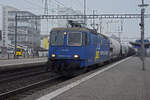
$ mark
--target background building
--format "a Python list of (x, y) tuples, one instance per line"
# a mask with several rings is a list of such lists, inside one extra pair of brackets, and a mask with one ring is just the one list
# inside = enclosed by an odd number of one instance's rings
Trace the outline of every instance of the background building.
[(9, 41), (8, 38), (8, 11), (15, 11), (19, 10), (13, 7), (7, 6), (3, 6), (2, 9), (2, 16), (3, 14), (2, 19), (2, 36), (3, 46), (2, 44), (3, 48), (7, 48), (8, 46)]
[[(40, 47), (40, 20), (32, 19), (25, 19), (27, 20), (23, 19), (25, 20), (20, 19), (22, 20), (17, 20), (17, 24), (18, 22), (17, 27), (18, 25), (17, 30), (17, 43), (21, 45), (30, 47), (31, 48), (36, 48)], [(8, 14), (8, 40), (10, 40), (11, 44), (14, 44), (15, 42), (15, 20), (14, 20), (16, 13), (19, 16), (37, 16), (29, 12), (25, 11), (9, 11)]]
[(41, 35), (41, 48), (46, 49), (44, 50), (48, 50), (49, 46), (49, 35)]
[(49, 42), (49, 35), (41, 35), (41, 49), (39, 51), (39, 56), (48, 56)]
[[(17, 20), (17, 45), (24, 47), (28, 47), (26, 48), (31, 50), (29, 51), (33, 51), (38, 50), (39, 47), (40, 49), (40, 33), (41, 25), (40, 20), (32, 19), (22, 19), (20, 20), (21, 19)], [(3, 42), (3, 46), (7, 48), (9, 48), (10, 44), (11, 46), (15, 45), (15, 18), (16, 14), (19, 16), (36, 16), (36, 15), (30, 12), (26, 11), (19, 11), (19, 10), (12, 7), (6, 6), (4, 6), (3, 9), (3, 37), (2, 35), (3, 39), (2, 38)]]

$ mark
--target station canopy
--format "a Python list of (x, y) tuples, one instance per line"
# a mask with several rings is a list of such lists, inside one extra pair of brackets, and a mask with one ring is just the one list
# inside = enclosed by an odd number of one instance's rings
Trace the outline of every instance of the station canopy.
[[(131, 45), (137, 48), (141, 48), (141, 40), (137, 40), (134, 42), (130, 42)], [(150, 41), (148, 40), (144, 40), (144, 44), (145, 48), (149, 48), (150, 44)]]

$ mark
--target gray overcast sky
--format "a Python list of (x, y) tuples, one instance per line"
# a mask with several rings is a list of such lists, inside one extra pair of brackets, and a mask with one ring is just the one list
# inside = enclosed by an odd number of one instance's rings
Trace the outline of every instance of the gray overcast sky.
[[(92, 11), (93, 9), (96, 10), (97, 10), (102, 13), (138, 13), (140, 11), (137, 5), (142, 2), (140, 1), (142, 0), (87, 0), (87, 6), (88, 10)], [(11, 5), (19, 8), (25, 10), (23, 9), (29, 10), (33, 9), (32, 10), (37, 13), (38, 11), (36, 10), (40, 10), (41, 12), (42, 4), (42, 0), (0, 0), (0, 4), (9, 5)], [(83, 8), (83, 0), (57, 0), (57, 1), (61, 2), (67, 7), (71, 7), (75, 9), (82, 10)], [(51, 6), (50, 8), (55, 6), (56, 5), (60, 4), (56, 2), (55, 1), (55, 0), (48, 0), (50, 1), (49, 5)], [(150, 2), (150, 0), (145, 0), (145, 2), (149, 4)], [(150, 11), (150, 6), (147, 10), (147, 12)]]
[[(141, 0), (87, 0), (87, 11), (88, 13), (92, 13), (92, 10), (97, 10), (97, 13), (101, 14), (104, 13), (140, 13), (140, 10), (138, 6), (141, 2)], [(42, 14), (43, 12), (43, 7), (42, 0), (0, 0), (0, 4), (13, 6), (22, 10), (26, 10), (31, 11), (36, 14)], [(50, 4), (49, 10), (50, 8), (49, 12), (53, 11), (50, 9), (53, 9), (57, 7), (57, 5), (64, 5), (66, 7), (72, 7), (74, 9), (83, 11), (83, 0), (49, 0), (49, 6)], [(128, 34), (128, 37), (140, 36), (140, 30), (138, 25), (139, 21), (137, 20), (125, 20), (124, 27), (124, 31), (123, 36), (127, 36)], [(150, 33), (150, 31), (147, 29), (150, 29), (150, 19), (149, 19), (147, 20), (146, 21), (146, 25), (145, 30), (146, 28), (146, 33)], [(150, 8), (149, 6), (146, 10), (147, 13), (150, 13)], [(150, 0), (145, 0), (145, 4), (146, 3), (150, 4)], [(57, 1), (62, 2), (60, 3), (59, 3), (55, 2)], [(150, 36), (150, 35), (147, 34), (147, 36)]]

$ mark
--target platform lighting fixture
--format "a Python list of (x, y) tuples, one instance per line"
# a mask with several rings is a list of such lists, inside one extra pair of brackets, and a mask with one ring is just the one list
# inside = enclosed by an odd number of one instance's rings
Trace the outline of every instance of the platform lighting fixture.
[(86, 26), (86, 0), (84, 0), (84, 23)]

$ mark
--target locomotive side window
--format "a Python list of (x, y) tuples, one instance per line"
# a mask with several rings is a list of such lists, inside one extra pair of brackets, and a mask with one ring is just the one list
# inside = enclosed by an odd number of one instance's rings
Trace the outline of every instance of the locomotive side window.
[(64, 33), (62, 32), (52, 32), (51, 35), (50, 40), (51, 40), (50, 44), (51, 42), (51, 45), (59, 46), (63, 45), (64, 41)]
[(87, 45), (90, 45), (90, 37), (87, 33)]
[(88, 34), (84, 33), (82, 34), (83, 40), (83, 45), (90, 45), (90, 38)]
[(68, 33), (68, 45), (71, 46), (81, 46), (82, 44), (82, 34), (78, 32), (72, 32)]
[(94, 45), (97, 45), (98, 38), (96, 37), (94, 37)]
[(83, 40), (82, 45), (84, 45), (85, 46), (87, 42), (86, 35), (84, 32), (82, 35), (82, 42)]
[(103, 45), (103, 38), (101, 36), (100, 40), (100, 44)]
[(105, 48), (109, 47), (108, 46), (108, 42), (106, 38), (105, 40)]

